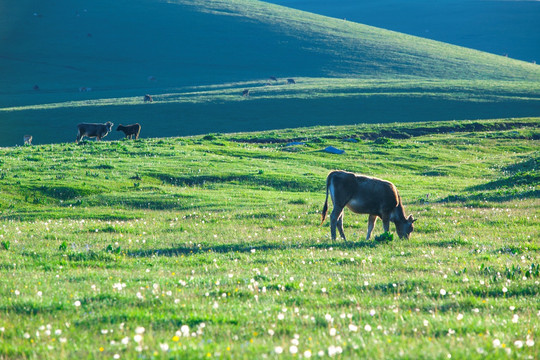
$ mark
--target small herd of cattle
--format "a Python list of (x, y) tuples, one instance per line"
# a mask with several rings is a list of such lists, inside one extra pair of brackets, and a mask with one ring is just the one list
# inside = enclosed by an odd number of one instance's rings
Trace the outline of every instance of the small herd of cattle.
[[(98, 142), (104, 137), (111, 131), (114, 124), (111, 122), (106, 122), (105, 124), (95, 123), (81, 123), (77, 125), (78, 131), (76, 141), (77, 143), (85, 137), (85, 136), (90, 138), (95, 137)], [(127, 125), (125, 126), (120, 124), (116, 129), (116, 131), (122, 131), (127, 139), (138, 139), (141, 128), (141, 124), (135, 123), (137, 124)]]
[[(112, 129), (113, 123), (108, 122), (104, 124), (96, 123), (84, 123), (78, 124), (78, 132), (76, 140), (77, 143), (85, 137), (94, 137), (99, 141), (109, 133)], [(124, 132), (126, 138), (131, 139), (138, 139), (141, 127), (138, 123), (127, 126), (119, 125), (116, 130)], [(24, 145), (31, 145), (32, 139), (32, 135), (24, 135)], [(143, 98), (143, 102), (153, 102), (153, 97), (149, 94), (145, 94)], [(250, 89), (246, 89), (242, 91), (242, 96), (246, 97), (250, 96)], [(296, 84), (296, 81), (292, 77), (285, 80), (287, 84)], [(78, 89), (81, 92), (91, 91), (91, 88), (82, 87)], [(276, 82), (279, 80), (272, 75), (269, 80)], [(33, 89), (38, 90), (39, 88), (36, 84)]]
[[(104, 124), (98, 123), (81, 123), (77, 125), (78, 132), (77, 134), (76, 141), (77, 143), (82, 140), (85, 136), (90, 138), (95, 137), (98, 142), (104, 137), (111, 131), (114, 124), (112, 122), (108, 122)], [(136, 123), (137, 124), (125, 125), (120, 124), (116, 129), (116, 131), (121, 131), (125, 134), (125, 138), (130, 139), (138, 139), (140, 134), (141, 126), (140, 124)], [(24, 135), (23, 139), (24, 141), (24, 145), (32, 145), (32, 135)]]
[[(370, 239), (377, 218), (382, 219), (384, 231), (388, 233), (390, 222), (394, 222), (398, 237), (408, 239), (413, 229), (415, 220), (412, 215), (406, 217), (400, 196), (396, 188), (391, 182), (373, 177), (342, 171), (331, 171), (327, 177), (326, 184), (326, 198), (323, 208), (321, 226), (325, 221), (328, 209), (328, 196), (330, 195), (333, 205), (333, 209), (330, 215), (331, 238), (336, 241), (336, 227), (341, 237), (346, 241), (343, 226), (344, 210), (346, 206), (354, 213), (361, 214), (368, 214), (368, 226), (366, 240)], [(111, 131), (114, 124), (110, 121), (104, 124), (96, 123), (82, 123), (77, 125), (78, 131), (76, 141), (77, 143), (85, 137), (94, 137), (99, 141)], [(140, 123), (129, 125), (119, 125), (115, 131), (122, 131), (127, 139), (138, 139), (141, 128)], [(24, 135), (24, 145), (31, 145), (32, 135)], [(152, 102), (153, 98), (149, 95), (145, 95), (144, 102)], [(244, 90), (242, 96), (249, 96), (249, 90)], [(294, 79), (287, 79), (288, 84), (295, 84)], [(278, 80), (271, 76), (270, 80)]]
[[(336, 241), (336, 227), (344, 241), (346, 240), (343, 228), (344, 210), (346, 206), (354, 213), (361, 214), (369, 214), (366, 240), (370, 239), (377, 218), (382, 219), (384, 231), (388, 233), (390, 222), (394, 222), (398, 237), (408, 239), (413, 229), (415, 220), (412, 215), (406, 217), (400, 196), (395, 186), (391, 182), (373, 177), (342, 171), (331, 171), (326, 180), (326, 198), (323, 208), (321, 225), (325, 221), (328, 209), (328, 196), (330, 195), (333, 205), (333, 209), (330, 215), (331, 238)], [(99, 141), (111, 131), (113, 123), (109, 122), (103, 124), (82, 123), (78, 125), (77, 143), (85, 136), (94, 137)], [(138, 137), (141, 126), (137, 124), (124, 126), (119, 124), (116, 131), (123, 131), (127, 138)]]

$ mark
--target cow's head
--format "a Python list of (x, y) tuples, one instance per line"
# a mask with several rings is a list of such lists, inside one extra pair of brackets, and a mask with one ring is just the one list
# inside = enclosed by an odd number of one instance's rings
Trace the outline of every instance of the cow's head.
[(408, 239), (410, 235), (410, 233), (412, 233), (414, 229), (414, 225), (412, 224), (418, 219), (414, 219), (412, 215), (408, 215), (410, 216), (402, 222), (398, 224), (396, 224), (396, 231), (399, 237), (402, 238)]

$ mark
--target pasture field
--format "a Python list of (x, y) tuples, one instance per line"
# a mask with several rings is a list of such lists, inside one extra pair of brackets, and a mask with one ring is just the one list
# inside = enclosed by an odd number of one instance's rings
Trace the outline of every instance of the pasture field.
[[(0, 149), (0, 359), (120, 359), (215, 358), (256, 359), (304, 358), (539, 359), (540, 276), (539, 175), (539, 118), (513, 119), (319, 127), (250, 133), (210, 134), (202, 136), (56, 144)], [(320, 227), (320, 213), (324, 201), (326, 174), (335, 168), (386, 178), (398, 187), (407, 213), (419, 218), (410, 240), (398, 240), (392, 225), (393, 240), (365, 240), (368, 216), (345, 213), (345, 231), (350, 241), (330, 241), (328, 221)], [(341, 156), (321, 151), (329, 145), (345, 150)], [(381, 236), (382, 224), (378, 222), (373, 235)]]

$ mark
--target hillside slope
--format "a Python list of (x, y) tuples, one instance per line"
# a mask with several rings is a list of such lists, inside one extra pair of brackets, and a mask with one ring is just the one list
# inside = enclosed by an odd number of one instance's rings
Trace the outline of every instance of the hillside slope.
[[(462, 115), (447, 114), (444, 118), (469, 118), (537, 115), (538, 107), (535, 90), (540, 81), (540, 67), (528, 63), (345, 21), (321, 16), (257, 1), (237, 0), (174, 0), (169, 1), (147, 0), (107, 2), (103, 0), (56, 1), (52, 5), (23, 0), (13, 7), (2, 9), (0, 33), (0, 67), (3, 71), (0, 86), (0, 120), (8, 130), (0, 137), (0, 146), (16, 144), (24, 132), (39, 133), (42, 142), (72, 141), (74, 124), (81, 121), (138, 122), (157, 125), (160, 129), (174, 128), (174, 132), (152, 133), (153, 137), (211, 132), (216, 120), (228, 123), (219, 131), (258, 130), (278, 127), (269, 115), (278, 107), (281, 122), (293, 127), (333, 120), (334, 106), (318, 102), (327, 83), (343, 77), (386, 82), (390, 79), (437, 79), (437, 84), (427, 92), (437, 93), (447, 80), (497, 81), (494, 88), (506, 88), (510, 82), (526, 82), (527, 96), (524, 104), (519, 87), (512, 95), (511, 104), (505, 103), (496, 107), (506, 109), (500, 115), (497, 110), (466, 112)], [(271, 76), (277, 77), (280, 85), (288, 77), (323, 80), (312, 85), (314, 95), (306, 101), (297, 101), (251, 104), (254, 109), (235, 108), (229, 101), (255, 80), (257, 86), (263, 86)], [(227, 97), (206, 99), (193, 110), (183, 107), (183, 96), (194, 91), (210, 91), (223, 84), (235, 90)], [(140, 110), (140, 95), (145, 94), (176, 94), (178, 101), (168, 103), (166, 109)], [(354, 111), (359, 105), (358, 97), (349, 97), (350, 102), (343, 104), (344, 117), (334, 120), (343, 123), (359, 120)], [(417, 119), (413, 111), (402, 119), (396, 117), (399, 113), (384, 115), (392, 121), (424, 119), (440, 103), (423, 108), (414, 102), (417, 109), (426, 114)], [(362, 116), (369, 121), (390, 121), (378, 118), (377, 109), (386, 105), (380, 95)], [(399, 89), (400, 97), (414, 91), (415, 83)], [(223, 105), (233, 108), (228, 118), (220, 118)], [(48, 106), (24, 108), (25, 105), (62, 104), (52, 111)], [(114, 99), (114, 105), (123, 105), (113, 109), (102, 99)], [(467, 93), (483, 93), (473, 83)], [(318, 109), (315, 119), (306, 118), (312, 108)], [(241, 127), (236, 118), (250, 123), (248, 128)], [(186, 132), (181, 131), (184, 127), (205, 123)], [(443, 108), (454, 108), (456, 103), (441, 104)], [(98, 99), (99, 109), (87, 101)], [(76, 112), (69, 103), (74, 101), (79, 105)], [(389, 107), (399, 109), (401, 100)], [(303, 119), (295, 115), (307, 111)], [(92, 89), (81, 93), (81, 88)]]
[[(537, 66), (476, 51), (340, 20), (325, 17), (255, 1), (238, 0), (218, 1), (177, 0), (168, 2), (156, 0), (118, 1), (112, 4), (106, 0), (90, 1), (58, 1), (53, 4), (28, 4), (23, 8), (6, 9), (4, 21), (8, 23), (0, 37), (2, 48), (1, 64), (7, 76), (1, 79), (4, 94), (31, 90), (33, 85), (38, 84), (42, 90), (75, 91), (80, 87), (90, 87), (94, 90), (128, 90), (155, 86), (162, 87), (257, 79), (273, 76), (325, 76), (396, 77), (417, 76), (435, 78), (526, 80), (540, 80), (540, 71)], [(155, 77), (157, 83), (148, 83), (149, 76)]]
[(540, 24), (540, 2), (523, 0), (508, 1), (490, 0), (477, 1), (465, 0), (406, 0), (332, 0), (264, 0), (268, 2), (318, 14), (360, 23), (475, 49), (499, 55), (507, 55), (512, 58), (530, 62), (540, 61)]

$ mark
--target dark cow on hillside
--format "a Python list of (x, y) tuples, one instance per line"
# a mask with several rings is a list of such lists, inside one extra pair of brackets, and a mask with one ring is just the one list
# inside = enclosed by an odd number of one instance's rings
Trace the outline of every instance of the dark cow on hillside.
[(116, 131), (120, 131), (124, 132), (126, 138), (131, 139), (133, 139), (133, 135), (135, 139), (138, 139), (141, 128), (140, 124), (136, 123), (136, 124), (127, 125), (125, 126), (121, 124), (117, 127)]
[(294, 79), (290, 78), (288, 79), (287, 80), (287, 84), (296, 84), (296, 81)]
[(342, 238), (346, 240), (343, 228), (343, 211), (346, 206), (355, 213), (364, 214), (369, 214), (366, 240), (368, 240), (378, 217), (382, 219), (385, 232), (389, 231), (389, 221), (394, 222), (398, 236), (402, 238), (408, 238), (413, 229), (413, 224), (416, 220), (410, 215), (406, 218), (400, 196), (396, 188), (391, 182), (375, 178), (343, 171), (332, 171), (327, 178), (326, 200), (322, 212), (322, 223), (325, 220), (328, 208), (328, 194), (330, 193), (334, 207), (330, 216), (331, 222), (331, 234), (332, 240), (336, 240), (336, 225)]
[(269, 79), (270, 80), (277, 82), (277, 78), (274, 76), (270, 76)]
[(95, 137), (98, 142), (104, 137), (112, 130), (113, 124), (112, 122), (108, 122), (104, 124), (96, 123), (82, 123), (77, 125), (78, 129), (78, 132), (76, 140), (77, 144), (84, 136), (91, 137)]
[(244, 91), (243, 89), (242, 96), (245, 97), (249, 97), (250, 95), (250, 91), (249, 89), (245, 89)]
[(153, 102), (153, 99), (151, 95), (147, 94), (143, 96), (145, 97), (143, 98), (144, 102)]

